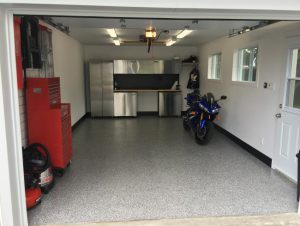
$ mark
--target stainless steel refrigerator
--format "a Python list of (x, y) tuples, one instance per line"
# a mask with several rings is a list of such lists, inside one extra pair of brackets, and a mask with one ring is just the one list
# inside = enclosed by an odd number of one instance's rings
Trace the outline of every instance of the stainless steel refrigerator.
[(90, 91), (91, 113), (91, 117), (97, 117), (114, 116), (114, 103), (113, 80), (113, 62), (95, 61), (90, 61), (89, 65), (90, 83)]

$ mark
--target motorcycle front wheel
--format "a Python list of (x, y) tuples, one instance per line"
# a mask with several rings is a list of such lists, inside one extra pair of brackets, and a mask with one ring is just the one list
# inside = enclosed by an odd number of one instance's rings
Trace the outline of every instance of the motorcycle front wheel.
[(204, 124), (206, 125), (202, 128), (201, 129), (198, 123), (198, 125), (195, 134), (195, 138), (197, 143), (201, 145), (206, 145), (211, 139), (213, 135), (213, 123), (209, 121), (208, 121)]

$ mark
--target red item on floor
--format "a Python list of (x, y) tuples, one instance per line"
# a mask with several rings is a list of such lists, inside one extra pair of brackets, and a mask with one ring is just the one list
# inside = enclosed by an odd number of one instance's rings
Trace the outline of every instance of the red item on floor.
[(42, 198), (42, 193), (40, 188), (28, 188), (25, 190), (26, 200), (26, 205), (27, 209), (33, 208), (34, 207), (40, 203)]
[(72, 157), (72, 140), (71, 117), (71, 113), (70, 104), (61, 103), (60, 92), (60, 81), (58, 77), (53, 77), (51, 78), (27, 78), (26, 98), (27, 102), (28, 135), (29, 143), (41, 143), (48, 149), (53, 167), (57, 169), (65, 169), (68, 165)]

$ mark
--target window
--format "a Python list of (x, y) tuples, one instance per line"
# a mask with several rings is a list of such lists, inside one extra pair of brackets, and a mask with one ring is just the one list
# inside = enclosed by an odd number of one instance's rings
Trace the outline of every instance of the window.
[(300, 109), (300, 53), (299, 49), (293, 49), (291, 52), (291, 59), (290, 68), (287, 80), (287, 84), (286, 101), (286, 106), (294, 108)]
[(235, 61), (234, 68), (233, 81), (250, 82), (256, 82), (257, 70), (257, 59), (258, 49), (257, 47), (253, 47), (251, 48), (246, 48), (238, 50), (235, 54)]
[(208, 79), (211, 79), (220, 80), (221, 74), (220, 76), (221, 62), (221, 53), (216, 53), (218, 54), (214, 54), (209, 57), (208, 66)]

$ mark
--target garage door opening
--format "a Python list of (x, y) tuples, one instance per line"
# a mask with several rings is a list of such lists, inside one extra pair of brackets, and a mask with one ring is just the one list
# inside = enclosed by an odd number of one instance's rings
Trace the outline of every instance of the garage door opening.
[[(62, 177), (56, 177), (55, 185), (36, 207), (28, 211), (28, 220), (31, 225), (47, 224), (196, 217), (205, 216), (230, 216), (272, 214), (297, 211), (295, 167), (285, 170), (286, 164), (294, 163), (297, 145), (291, 142), (287, 133), (296, 137), (296, 128), (289, 127), (286, 118), (277, 119), (273, 116), (280, 111), (279, 104), (290, 105), (297, 114), (297, 103), (298, 98), (297, 73), (297, 46), (300, 40), (295, 29), (300, 23), (287, 21), (189, 20), (139, 19), (125, 18), (39, 17), (31, 17), (38, 21), (36, 40), (32, 27), (27, 28), (29, 46), (35, 41), (39, 44), (27, 54), (27, 65), (23, 64), (19, 97), (23, 147), (37, 141), (48, 147), (51, 159), (56, 158), (51, 149), (51, 142), (58, 143), (52, 139), (60, 130), (63, 149), (72, 149), (71, 163), (70, 167), (64, 164)], [(193, 130), (185, 131), (181, 116), (186, 113), (188, 107), (184, 98), (198, 88), (201, 96), (212, 92), (217, 100), (224, 94), (228, 98), (220, 103), (220, 121), (215, 121), (213, 138), (204, 146), (195, 142)], [(58, 103), (70, 103), (70, 112), (55, 120), (50, 101), (34, 102), (34, 109), (27, 108), (31, 100), (30, 91), (37, 95), (46, 93), (59, 96)], [(63, 118), (68, 117), (67, 127), (72, 127), (72, 148), (64, 143), (65, 137)], [(54, 91), (50, 88), (53, 77), (57, 77), (59, 88)], [(59, 129), (49, 130), (56, 120), (61, 120)], [(48, 82), (49, 91), (41, 87), (37, 80)], [(290, 100), (283, 103), (282, 99), (286, 92), (288, 86)], [(290, 160), (282, 164), (282, 156)], [(276, 144), (276, 136), (280, 138), (281, 144)], [(191, 81), (200, 86), (188, 86)], [(198, 75), (195, 71), (199, 72), (199, 80), (193, 78)], [(60, 113), (65, 112), (60, 104)], [(292, 72), (286, 76), (285, 70)], [(44, 133), (44, 141), (39, 139)], [(29, 122), (30, 117), (34, 123)]]

